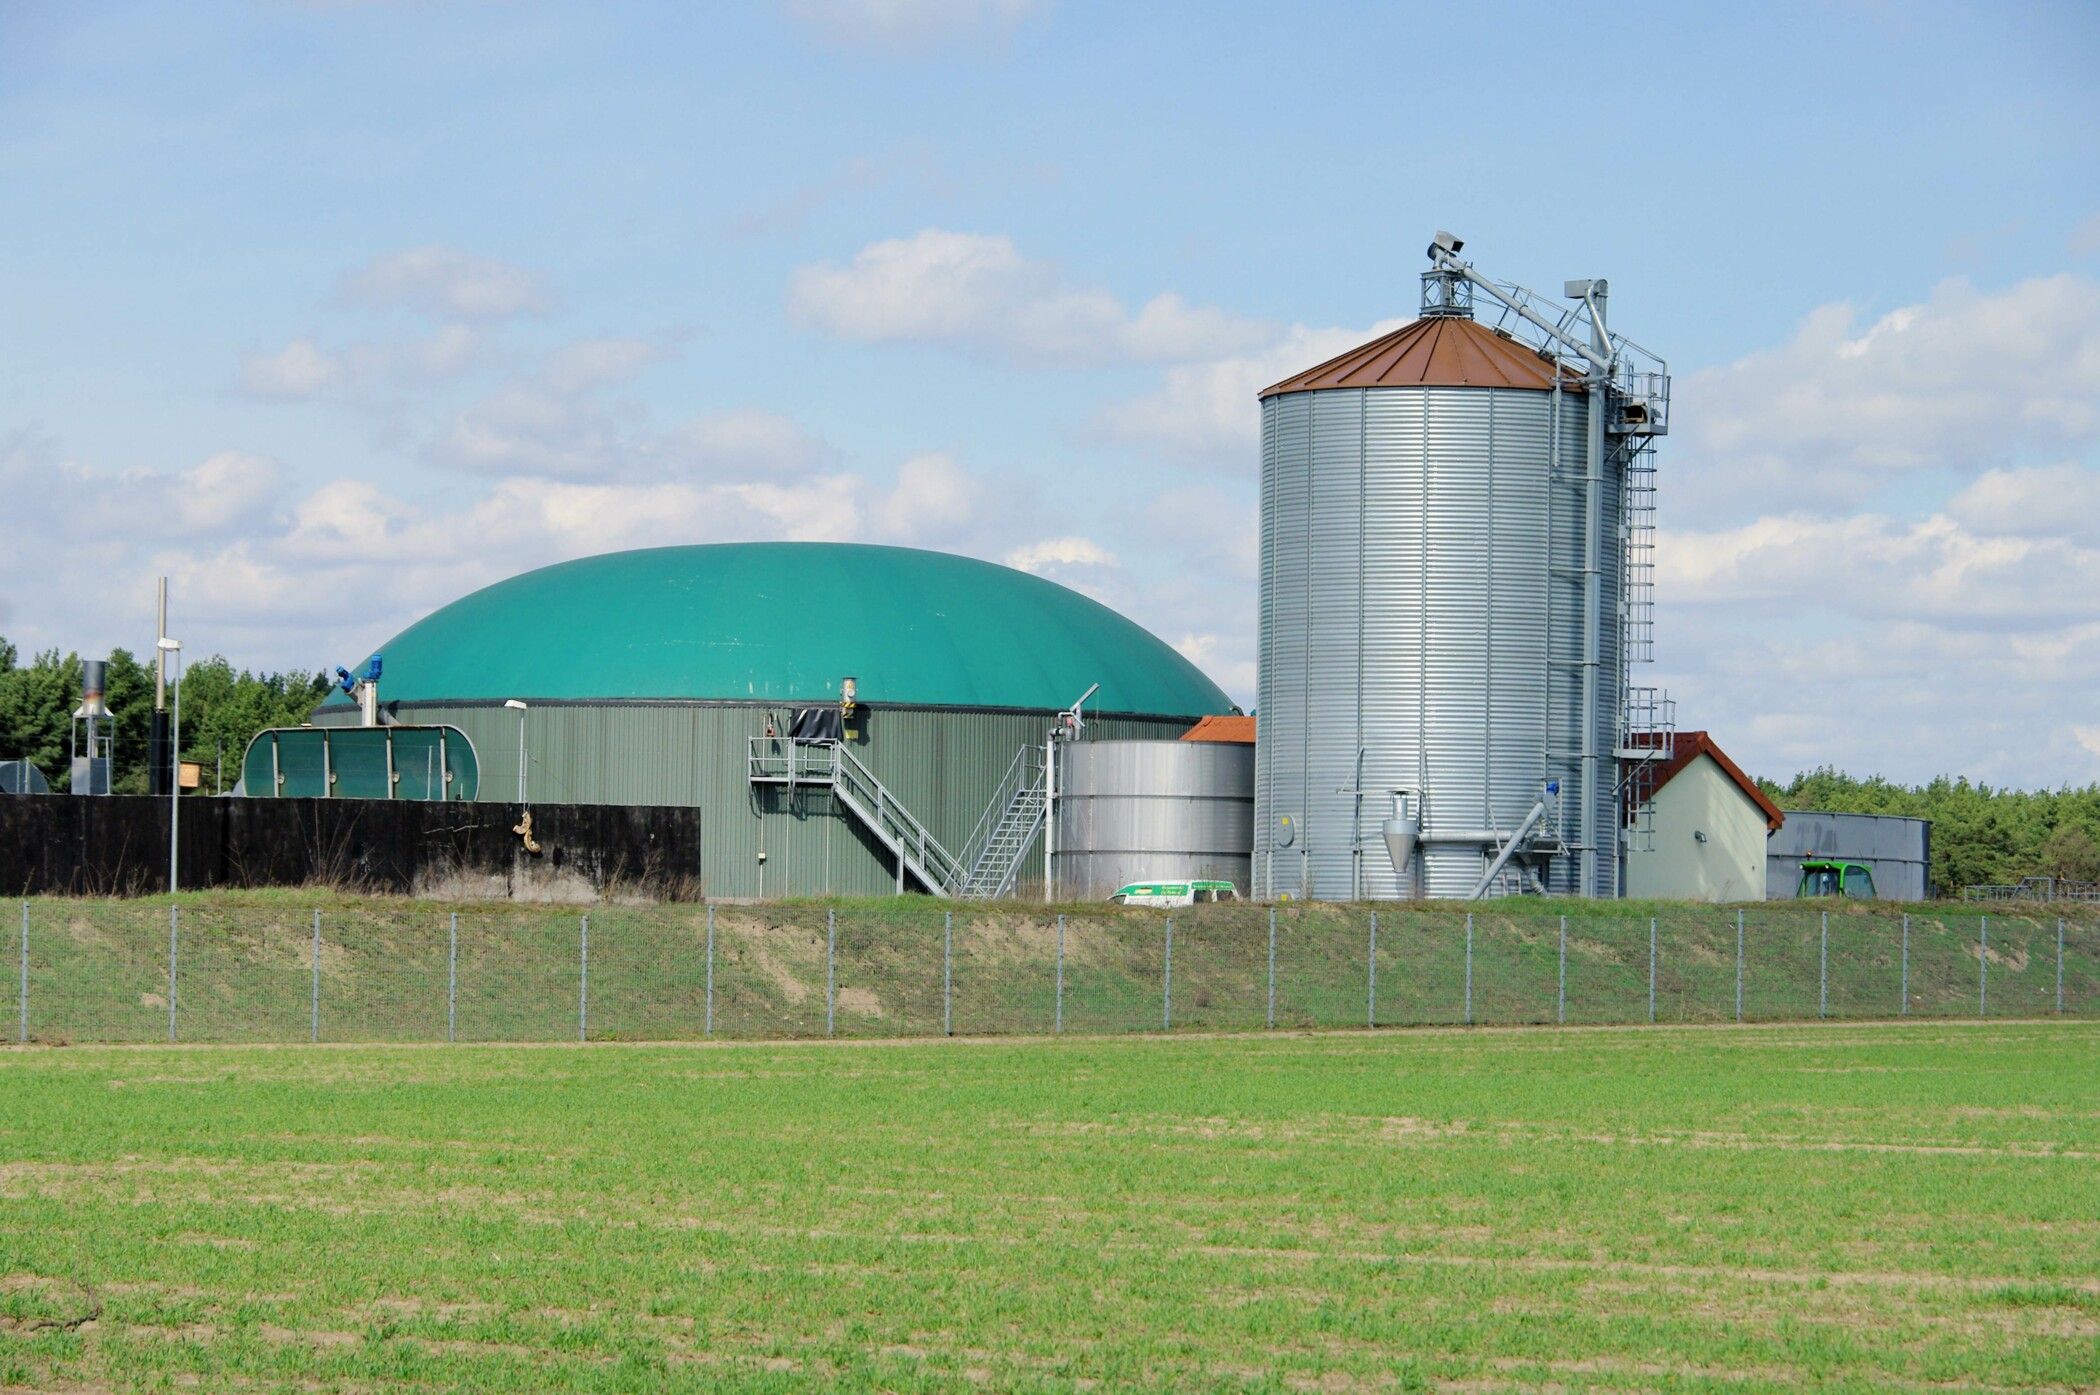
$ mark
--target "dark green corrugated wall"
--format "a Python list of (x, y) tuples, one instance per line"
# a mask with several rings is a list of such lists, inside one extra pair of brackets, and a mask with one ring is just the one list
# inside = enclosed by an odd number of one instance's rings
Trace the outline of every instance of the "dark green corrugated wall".
[[(894, 890), (894, 865), (887, 852), (824, 792), (752, 788), (747, 779), (748, 738), (763, 735), (768, 717), (784, 723), (784, 706), (717, 704), (578, 703), (533, 705), (524, 715), (530, 770), (527, 790), (533, 802), (696, 805), (702, 808), (703, 863), (708, 895), (723, 898), (883, 894)], [(1020, 746), (1042, 743), (1054, 713), (873, 707), (865, 709), (864, 740), (854, 752), (951, 851), (961, 852)], [(481, 799), (513, 803), (517, 796), (518, 712), (495, 704), (403, 703), (397, 713), (402, 722), (451, 724), (468, 734), (479, 758)], [(1197, 719), (1192, 717), (1113, 717), (1089, 721), (1088, 737), (1119, 739), (1176, 738)], [(1022, 882), (1040, 886), (1042, 866), (1040, 841), (1021, 870)]]

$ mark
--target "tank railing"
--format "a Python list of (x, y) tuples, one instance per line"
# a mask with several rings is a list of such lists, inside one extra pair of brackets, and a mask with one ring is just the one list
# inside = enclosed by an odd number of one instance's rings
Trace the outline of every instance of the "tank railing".
[(1043, 750), (1039, 745), (1031, 744), (1019, 749), (973, 831), (963, 845), (959, 861), (974, 877), (1006, 815), (1023, 791), (1042, 784)]
[(833, 780), (834, 760), (824, 745), (802, 743), (779, 737), (752, 737), (749, 741), (749, 778), (752, 783), (827, 784)]
[(951, 896), (964, 879), (965, 868), (843, 743), (822, 747), (832, 753), (834, 792), (902, 859), (936, 895)]
[[(1532, 313), (1554, 324), (1558, 333), (1577, 340), (1588, 339), (1588, 323), (1580, 307), (1563, 307), (1516, 283), (1492, 281), (1494, 287)], [(1570, 354), (1566, 346), (1546, 336), (1535, 325), (1505, 304), (1500, 309), (1492, 328), (1506, 332), (1538, 351), (1555, 359), (1565, 358)]]
[[(1655, 404), (1653, 435), (1666, 431), (1670, 381), (1665, 360), (1623, 334), (1606, 332), (1616, 361), (1612, 378), (1612, 388), (1625, 397), (1643, 399)], [(1577, 341), (1589, 339), (1589, 322), (1582, 305), (1564, 306), (1520, 284), (1496, 280), (1490, 284), (1528, 311), (1552, 323), (1559, 333)], [(1490, 327), (1503, 331), (1553, 359), (1568, 358), (1568, 348), (1546, 336), (1539, 328), (1505, 304)]]

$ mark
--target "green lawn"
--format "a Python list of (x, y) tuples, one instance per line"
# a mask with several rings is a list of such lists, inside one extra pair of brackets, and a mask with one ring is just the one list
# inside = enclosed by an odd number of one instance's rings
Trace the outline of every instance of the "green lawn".
[(682, 1390), (2089, 1389), (2100, 1383), (2100, 1025), (2079, 1021), (1083, 1038), (880, 1044), (11, 1048), (0, 1052), (0, 1388)]

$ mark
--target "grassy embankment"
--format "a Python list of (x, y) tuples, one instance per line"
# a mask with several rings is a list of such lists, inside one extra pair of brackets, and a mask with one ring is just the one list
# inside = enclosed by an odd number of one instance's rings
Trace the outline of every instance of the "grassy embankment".
[[(702, 1036), (707, 1022), (707, 909), (689, 904), (592, 908), (586, 1021), (579, 911), (503, 905), (461, 905), (455, 962), (446, 905), (278, 892), (183, 897), (177, 959), (178, 1032), (189, 1041), (303, 1041), (312, 1030), (313, 906), (321, 908), (320, 1021), (323, 1040), (444, 1040), (449, 1014), (459, 1040), (572, 1040), (582, 1024), (595, 1039)], [(838, 1036), (931, 1035), (943, 1030), (944, 905), (907, 900), (715, 908), (714, 1023), (718, 1037), (823, 1035), (828, 1017)], [(1733, 1020), (1736, 1008), (1736, 910), (1674, 903), (1492, 902), (1473, 911), (1471, 1014), (1475, 1024), (1553, 1023), (1560, 1014), (1560, 915), (1567, 915), (1567, 1022), (1641, 1022), (1649, 1017), (1650, 917), (1656, 919), (1655, 1010), (1659, 1022)], [(30, 1035), (43, 1040), (156, 1040), (167, 1036), (168, 910), (166, 901), (36, 901), (30, 907)], [(1826, 1005), (1820, 908), (1795, 902), (1745, 907), (1743, 1008), (1747, 1020), (1896, 1017), (1902, 1008), (1904, 907), (1840, 903), (1830, 911)], [(1009, 903), (955, 907), (948, 1013), (957, 1034), (1050, 1032), (1057, 1023), (1057, 908)], [(1158, 1030), (1166, 1021), (1166, 914), (1084, 905), (1065, 907), (1063, 1027), (1069, 1033)], [(1268, 911), (1257, 906), (1186, 910), (1174, 919), (1172, 1026), (1231, 1031), (1264, 1025), (1268, 1012)], [(1373, 1019), (1366, 907), (1284, 907), (1276, 936), (1276, 1019), (1278, 1026), (1359, 1026)], [(1375, 1018), (1380, 1025), (1454, 1024), (1467, 1018), (1466, 907), (1435, 905), (1379, 909)], [(1984, 982), (1978, 907), (1910, 907), (1910, 1015), (1977, 1016)], [(2054, 1015), (2057, 999), (2056, 917), (1991, 915), (1987, 1009), (2002, 1018)], [(2070, 1016), (2100, 1013), (2100, 923), (2066, 920), (2063, 1005)], [(0, 924), (0, 1033), (19, 1025), (15, 924)], [(828, 913), (836, 910), (836, 960), (827, 977)]]

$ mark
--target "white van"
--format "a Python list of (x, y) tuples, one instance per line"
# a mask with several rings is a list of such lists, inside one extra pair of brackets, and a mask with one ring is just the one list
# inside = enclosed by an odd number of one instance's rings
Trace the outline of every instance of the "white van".
[(1238, 902), (1240, 898), (1232, 882), (1218, 880), (1196, 880), (1183, 882), (1136, 883), (1122, 887), (1109, 898), (1111, 902), (1121, 905), (1170, 908), (1219, 902)]

